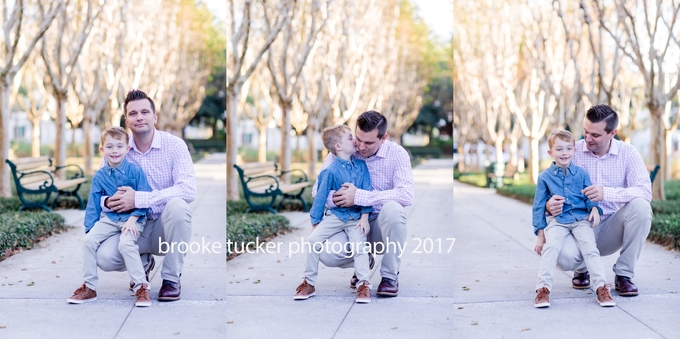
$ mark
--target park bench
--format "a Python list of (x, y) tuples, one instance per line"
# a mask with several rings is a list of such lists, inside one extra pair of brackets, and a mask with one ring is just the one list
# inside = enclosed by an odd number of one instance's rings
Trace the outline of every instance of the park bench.
[(652, 185), (658, 172), (660, 168), (660, 165), (656, 165), (652, 171), (650, 173), (650, 180)]
[[(83, 171), (78, 165), (52, 166), (52, 159), (46, 156), (41, 157), (27, 158), (22, 158), (11, 160), (7, 159), (6, 162), (10, 167), (16, 188), (18, 196), (22, 203), (20, 210), (32, 208), (41, 208), (47, 211), (51, 211), (47, 204), (52, 194), (56, 194), (51, 206), (54, 207), (58, 198), (62, 196), (74, 196), (78, 199), (81, 211), (85, 208), (83, 200), (78, 193), (80, 186), (87, 181)], [(77, 173), (68, 179), (62, 180), (56, 176), (56, 171), (68, 168), (66, 167), (75, 167), (78, 169)], [(35, 196), (39, 196), (39, 199), (28, 199)]]
[[(285, 199), (296, 199), (301, 201), (305, 212), (308, 211), (307, 203), (302, 197), (305, 188), (311, 185), (306, 174), (302, 170), (278, 171), (277, 163), (271, 162), (266, 162), (262, 163), (248, 163), (240, 165), (233, 165), (239, 174), (243, 190), (245, 199), (250, 206), (246, 213), (257, 211), (268, 211), (277, 214), (273, 207), (276, 200), (280, 195), (282, 198), (278, 206), (278, 210), (280, 210)], [(281, 176), (293, 172), (300, 172), (301, 176), (296, 182), (288, 184), (282, 181)], [(259, 200), (265, 202), (256, 202), (252, 198), (266, 198)]]
[[(502, 163), (492, 162), (487, 168), (487, 183), (486, 187), (491, 187), (500, 188), (506, 185), (510, 186), (514, 183), (516, 172), (517, 174), (517, 167), (509, 163), (506, 164)], [(506, 179), (510, 179), (507, 182)]]

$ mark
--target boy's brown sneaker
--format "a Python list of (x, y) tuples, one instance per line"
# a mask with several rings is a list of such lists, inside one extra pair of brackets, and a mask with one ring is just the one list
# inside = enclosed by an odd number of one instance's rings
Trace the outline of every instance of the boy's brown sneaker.
[[(155, 268), (155, 260), (153, 256), (154, 255), (151, 255), (151, 259), (148, 267), (145, 271), (146, 279), (147, 282), (150, 282), (149, 277), (150, 272)], [(129, 289), (130, 291), (134, 291), (134, 287), (135, 285), (134, 281), (131, 280)]]
[(84, 284), (79, 288), (77, 289), (71, 297), (67, 299), (68, 303), (79, 304), (98, 300), (97, 299), (97, 292), (89, 288)]
[(597, 299), (601, 307), (611, 307), (615, 306), (615, 302), (611, 296), (610, 291), (611, 284), (606, 284), (596, 289), (598, 290), (596, 291), (597, 297)]
[(536, 290), (537, 294), (535, 299), (534, 306), (537, 308), (543, 308), (548, 307), (550, 306), (549, 295), (550, 291), (545, 287), (541, 287), (543, 288)]
[(135, 296), (136, 294), (136, 299), (135, 306), (138, 307), (146, 307), (151, 306), (152, 303), (150, 293), (150, 289), (148, 285), (146, 284), (142, 284), (142, 286), (136, 291)]
[(303, 280), (303, 281), (296, 289), (297, 292), (294, 297), (294, 300), (305, 300), (315, 295), (315, 289), (313, 285), (308, 284), (306, 280)]
[(358, 285), (357, 292), (356, 303), (370, 303), (371, 301), (371, 295), (370, 286), (368, 282), (365, 282), (360, 285)]

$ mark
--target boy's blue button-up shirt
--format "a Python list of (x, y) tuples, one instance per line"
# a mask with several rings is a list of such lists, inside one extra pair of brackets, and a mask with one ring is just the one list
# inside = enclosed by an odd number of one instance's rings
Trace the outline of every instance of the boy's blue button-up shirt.
[[(336, 157), (329, 167), (321, 171), (317, 179), (317, 194), (310, 210), (311, 221), (313, 225), (317, 224), (323, 219), (325, 205), (328, 195), (331, 190), (339, 190), (345, 182), (353, 183), (357, 189), (372, 190), (368, 168), (366, 164), (363, 160), (352, 158), (349, 161)], [(352, 207), (340, 207), (332, 208), (331, 212), (344, 222), (351, 220), (358, 220), (363, 213), (369, 213), (373, 211), (373, 206), (354, 206)]]
[(597, 202), (591, 202), (581, 191), (592, 184), (588, 174), (584, 168), (571, 164), (567, 167), (566, 176), (562, 168), (558, 166), (553, 162), (549, 169), (545, 170), (539, 175), (533, 204), (532, 223), (534, 227), (534, 233), (537, 234), (538, 230), (543, 229), (547, 226), (546, 220), (545, 209), (546, 202), (554, 195), (558, 195), (564, 197), (565, 199), (561, 214), (555, 217), (557, 221), (564, 224), (568, 224), (588, 218), (590, 212), (593, 207), (597, 208), (601, 216), (602, 211)]
[[(128, 186), (137, 191), (143, 191), (150, 192), (151, 190), (145, 174), (140, 166), (131, 163), (125, 158), (117, 168), (113, 168), (106, 164), (96, 172), (92, 180), (92, 184), (84, 221), (85, 230), (86, 234), (100, 218), (101, 212), (100, 200), (103, 195), (107, 196), (111, 196), (122, 186)], [(110, 212), (106, 212), (107, 217), (114, 222), (123, 221), (127, 221), (130, 216), (139, 216), (138, 222), (143, 221), (147, 213), (148, 208), (138, 208), (122, 213)]]

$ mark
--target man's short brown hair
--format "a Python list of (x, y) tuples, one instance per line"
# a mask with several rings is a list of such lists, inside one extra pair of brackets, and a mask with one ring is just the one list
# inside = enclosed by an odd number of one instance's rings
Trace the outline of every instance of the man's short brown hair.
[(155, 115), (156, 112), (155, 109), (155, 105), (153, 101), (150, 97), (148, 97), (146, 93), (140, 90), (135, 89), (131, 89), (127, 94), (124, 103), (124, 115), (127, 116), (127, 106), (130, 101), (144, 100), (145, 99), (149, 101), (152, 111)]
[(122, 140), (126, 142), (127, 145), (129, 142), (129, 136), (124, 128), (119, 126), (114, 126), (106, 129), (101, 133), (101, 141), (100, 146), (103, 146), (106, 136), (110, 135), (113, 138), (117, 140)]
[(337, 125), (330, 127), (324, 129), (322, 135), (322, 140), (324, 145), (332, 154), (336, 155), (335, 144), (341, 142), (343, 135), (347, 132), (351, 132), (350, 128), (343, 124), (337, 124)]
[(562, 140), (568, 142), (572, 142), (570, 143), (575, 144), (575, 140), (573, 136), (569, 131), (560, 129), (552, 131), (548, 138), (548, 145), (551, 150), (553, 146), (555, 141), (555, 138), (558, 138)]

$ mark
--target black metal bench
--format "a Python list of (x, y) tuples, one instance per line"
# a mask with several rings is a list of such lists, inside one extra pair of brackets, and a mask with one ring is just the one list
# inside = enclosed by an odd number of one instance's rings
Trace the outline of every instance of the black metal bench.
[[(268, 211), (277, 214), (273, 207), (277, 198), (282, 197), (277, 209), (280, 210), (285, 199), (296, 199), (301, 201), (305, 212), (308, 212), (308, 206), (306, 201), (302, 197), (305, 188), (311, 185), (306, 174), (302, 170), (278, 171), (277, 163), (271, 162), (263, 163), (249, 163), (239, 166), (234, 164), (234, 168), (238, 171), (243, 190), (245, 199), (250, 206), (246, 213), (258, 211)], [(287, 184), (282, 181), (281, 176), (293, 172), (300, 172), (301, 176), (295, 183)], [(253, 198), (265, 198), (263, 203), (259, 203), (253, 200)]]
[[(13, 160), (6, 159), (6, 163), (10, 166), (18, 196), (22, 203), (22, 205), (19, 210), (34, 208), (41, 208), (47, 211), (51, 211), (47, 204), (52, 194), (56, 194), (51, 206), (54, 207), (59, 197), (64, 196), (73, 196), (78, 199), (81, 210), (85, 209), (83, 200), (78, 193), (80, 186), (87, 181), (81, 167), (73, 164), (62, 166), (53, 166), (51, 157), (43, 156), (44, 157), (26, 158), (21, 158)], [(76, 167), (78, 172), (70, 178), (65, 180), (59, 179), (56, 175), (56, 171), (67, 168), (68, 167)], [(29, 199), (28, 196), (39, 196), (38, 200)]]
[(660, 168), (660, 165), (656, 165), (652, 171), (650, 173), (650, 180), (652, 185), (658, 172)]

